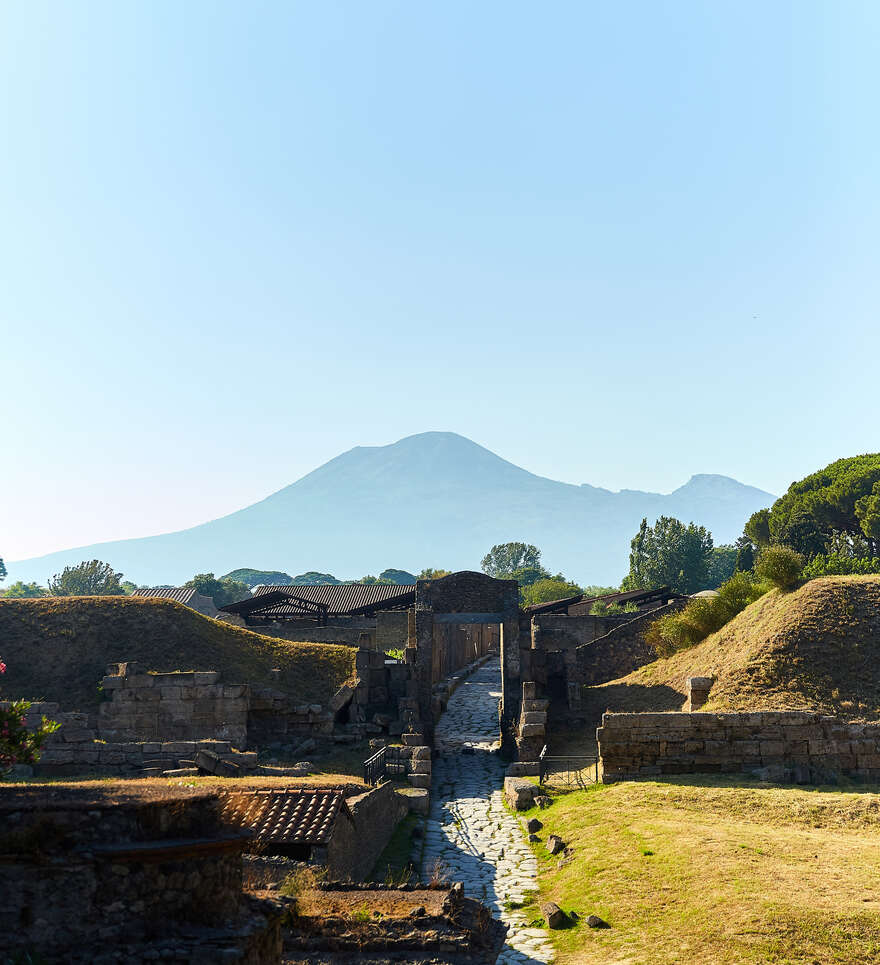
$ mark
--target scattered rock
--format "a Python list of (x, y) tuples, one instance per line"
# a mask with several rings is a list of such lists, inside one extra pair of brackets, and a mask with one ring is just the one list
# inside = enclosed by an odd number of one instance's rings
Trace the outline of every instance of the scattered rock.
[(608, 923), (598, 916), (590, 914), (586, 920), (588, 927), (593, 928), (608, 928), (612, 927)]
[(565, 849), (565, 843), (558, 835), (550, 834), (545, 845), (548, 852), (553, 855), (557, 854)]
[(535, 817), (531, 817), (526, 823), (526, 829), (530, 834), (535, 834), (543, 828), (543, 823)]
[(552, 804), (552, 800), (549, 796), (545, 795), (538, 795), (534, 797), (534, 804), (540, 808), (544, 809), (548, 807)]
[(413, 918), (422, 917), (426, 915), (426, 908), (423, 906), (418, 906), (409, 913), (409, 917)]
[(568, 922), (568, 918), (564, 911), (554, 902), (547, 902), (540, 905), (540, 910), (547, 923), (548, 927), (552, 929), (559, 929), (564, 927)]
[(537, 835), (533, 833), (529, 833), (528, 838), (529, 841), (534, 843), (535, 842), (539, 842), (540, 840), (541, 839)]
[(311, 772), (314, 768), (314, 764), (309, 761), (299, 761), (294, 764), (295, 769), (302, 771), (307, 772)]

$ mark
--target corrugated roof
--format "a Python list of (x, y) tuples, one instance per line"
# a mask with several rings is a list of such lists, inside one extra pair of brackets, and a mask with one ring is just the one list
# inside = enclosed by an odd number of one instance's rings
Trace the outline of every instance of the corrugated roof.
[(297, 844), (318, 845), (328, 844), (340, 812), (352, 821), (350, 812), (345, 802), (343, 791), (334, 789), (267, 789), (263, 790), (227, 792), (222, 809), (222, 820), (233, 826), (250, 829), (256, 843), (283, 845)]
[(135, 590), (132, 595), (135, 596), (170, 599), (188, 606), (197, 592), (195, 588), (191, 587), (150, 587)]
[[(282, 592), (318, 604), (326, 606), (330, 615), (343, 615), (380, 604), (405, 605), (415, 598), (415, 587), (392, 584), (318, 584), (314, 585), (267, 585), (258, 587), (254, 593), (255, 599), (269, 592)], [(284, 615), (283, 605), (278, 608), (273, 607), (272, 614)], [(300, 612), (297, 608), (293, 612)]]

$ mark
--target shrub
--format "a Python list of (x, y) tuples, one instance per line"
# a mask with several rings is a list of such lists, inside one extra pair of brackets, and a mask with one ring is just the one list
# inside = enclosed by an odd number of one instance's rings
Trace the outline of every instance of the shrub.
[(766, 547), (759, 556), (755, 566), (755, 572), (763, 580), (783, 590), (789, 590), (797, 586), (802, 576), (804, 565), (804, 559), (799, 553), (787, 546), (777, 544)]
[(837, 575), (852, 575), (880, 573), (880, 557), (858, 557), (848, 556), (840, 553), (818, 554), (804, 567), (803, 576), (808, 579), (824, 576)]
[(681, 611), (664, 615), (653, 621), (646, 631), (645, 640), (662, 657), (667, 657), (678, 651), (690, 648), (721, 628), (735, 616), (762, 595), (768, 587), (754, 578), (751, 573), (737, 572), (718, 589), (718, 596), (693, 598)]
[[(0, 776), (5, 775), (16, 764), (34, 764), (39, 758), (42, 745), (51, 733), (57, 730), (59, 726), (56, 722), (50, 721), (44, 716), (36, 730), (30, 731), (25, 726), (26, 715), (31, 705), (29, 701), (19, 700), (0, 707)], [(6, 665), (0, 659), (0, 674), (5, 673)]]

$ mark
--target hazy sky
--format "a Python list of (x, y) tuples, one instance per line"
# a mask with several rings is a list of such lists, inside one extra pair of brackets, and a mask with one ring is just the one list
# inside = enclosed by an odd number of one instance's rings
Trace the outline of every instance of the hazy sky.
[(880, 449), (878, 296), (880, 5), (870, 2), (451, 2), (21, 2), (0, 6), (0, 380), (3, 396), (0, 556), (13, 559), (98, 540), (171, 530), (221, 515), (274, 491), (346, 448), (386, 443), (425, 429), (456, 430), (530, 470), (569, 482), (670, 491), (696, 472), (720, 472), (772, 491), (837, 457)]

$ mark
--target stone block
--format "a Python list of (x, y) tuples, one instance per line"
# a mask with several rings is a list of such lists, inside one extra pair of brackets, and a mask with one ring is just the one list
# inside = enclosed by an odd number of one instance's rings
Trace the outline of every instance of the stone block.
[(547, 712), (549, 708), (549, 699), (529, 699), (527, 700), (523, 700), (522, 707), (523, 712)]
[(568, 923), (568, 917), (564, 911), (554, 902), (545, 902), (540, 905), (541, 913), (550, 929), (560, 929), (565, 927)]
[(424, 738), (422, 734), (416, 733), (406, 733), (402, 735), (402, 741), (405, 746), (424, 746)]
[(547, 714), (543, 712), (523, 712), (521, 719), (521, 725), (527, 725), (538, 724), (542, 726), (546, 726)]
[(414, 788), (404, 789), (396, 792), (405, 800), (410, 812), (426, 816), (429, 814), (430, 806), (430, 794), (428, 789), (412, 787)]
[(432, 755), (431, 746), (417, 746), (412, 749), (412, 756), (413, 760), (431, 760)]
[(112, 676), (107, 676), (103, 677), (101, 684), (103, 690), (108, 692), (120, 689), (123, 687), (123, 678), (114, 675)]
[(413, 787), (425, 789), (430, 789), (431, 783), (431, 774), (419, 774), (417, 773), (409, 775), (408, 780), (413, 786)]
[(535, 681), (523, 681), (522, 686), (522, 700), (534, 700), (537, 696), (536, 690), (538, 689)]
[(519, 734), (521, 738), (538, 737), (545, 735), (545, 726), (542, 722), (541, 724), (524, 724), (520, 727)]
[(533, 806), (535, 796), (539, 790), (535, 784), (521, 778), (513, 777), (505, 777), (504, 784), (504, 792), (507, 803), (515, 810), (527, 810)]
[(125, 688), (131, 690), (150, 688), (154, 687), (154, 679), (153, 675), (147, 674), (138, 674), (134, 676), (128, 676), (125, 680)]
[(220, 673), (216, 671), (204, 671), (200, 672), (194, 672), (192, 675), (192, 684), (199, 686), (203, 686), (216, 684), (220, 677)]
[(413, 760), (410, 765), (410, 774), (426, 774), (430, 775), (432, 771), (432, 764), (430, 759), (425, 760)]
[(355, 688), (348, 684), (343, 684), (336, 692), (331, 699), (329, 706), (331, 712), (336, 713), (352, 700), (355, 692)]

